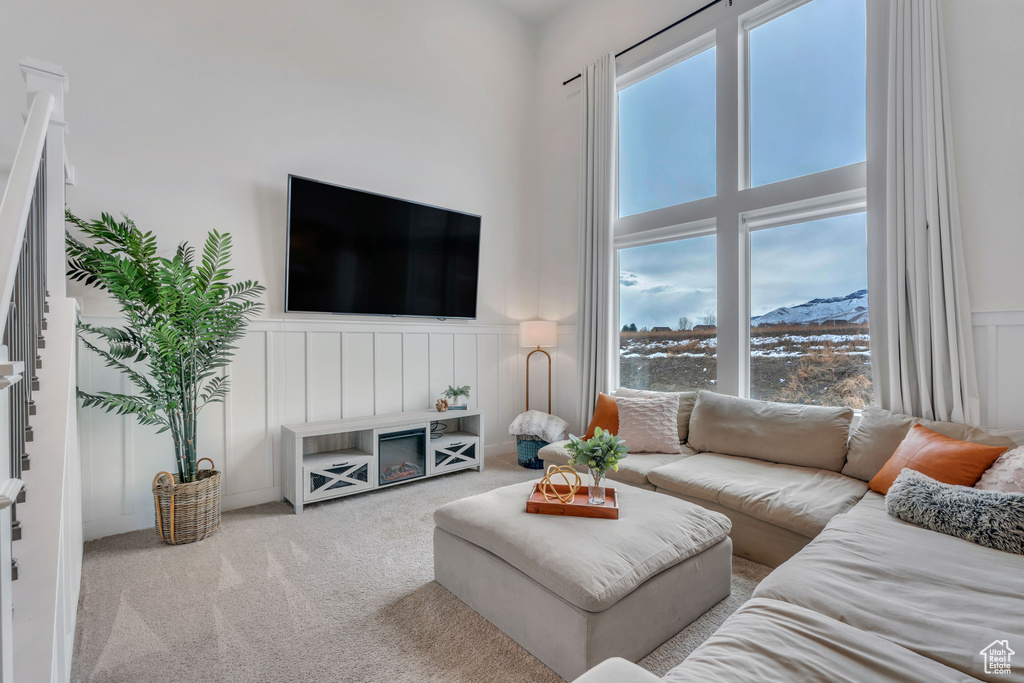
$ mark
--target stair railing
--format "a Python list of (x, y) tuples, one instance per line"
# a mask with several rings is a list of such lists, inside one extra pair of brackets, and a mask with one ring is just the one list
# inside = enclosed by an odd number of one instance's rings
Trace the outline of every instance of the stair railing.
[[(43, 332), (46, 328), (47, 295), (55, 292), (64, 297), (63, 186), (69, 170), (63, 148), (63, 91), (67, 83), (58, 67), (27, 59), (21, 66), (28, 86), (28, 110), (23, 131), (0, 204), (0, 384), (0, 450), (0, 683), (15, 681), (14, 627), (16, 622), (12, 608), (12, 581), (18, 579), (18, 565), (14, 557), (22, 531), (17, 509), (29, 494), (23, 485), (21, 474), (31, 466), (28, 452), (34, 437), (30, 417), (37, 412), (32, 393), (39, 390), (40, 349), (44, 347)], [(64, 458), (64, 453), (46, 455)], [(51, 271), (48, 288), (47, 269)]]

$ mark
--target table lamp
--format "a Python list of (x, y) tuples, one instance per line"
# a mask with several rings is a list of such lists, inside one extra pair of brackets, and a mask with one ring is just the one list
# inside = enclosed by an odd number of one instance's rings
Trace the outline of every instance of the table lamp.
[(539, 321), (525, 321), (520, 323), (520, 347), (537, 347), (527, 355), (526, 370), (526, 409), (529, 410), (530, 392), (530, 373), (529, 362), (532, 355), (539, 352), (544, 354), (548, 360), (548, 413), (551, 414), (551, 378), (552, 368), (550, 354), (540, 347), (557, 347), (557, 322)]

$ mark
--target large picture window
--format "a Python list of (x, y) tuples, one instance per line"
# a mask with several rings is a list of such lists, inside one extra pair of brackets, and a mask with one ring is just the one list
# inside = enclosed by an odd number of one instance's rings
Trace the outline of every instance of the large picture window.
[(872, 400), (866, 262), (867, 57), (865, 0), (737, 0), (719, 4), (687, 23), (645, 59), (636, 56), (619, 71), (618, 168), (618, 207), (615, 230), (618, 264), (619, 385), (659, 390), (711, 390), (775, 401), (861, 407)]

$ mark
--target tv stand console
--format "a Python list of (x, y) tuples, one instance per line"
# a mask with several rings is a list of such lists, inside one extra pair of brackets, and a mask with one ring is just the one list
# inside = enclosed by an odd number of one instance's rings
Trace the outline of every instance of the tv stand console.
[(286, 425), (282, 426), (283, 495), (293, 506), (296, 514), (301, 513), (304, 505), (467, 469), (483, 470), (484, 417), (480, 409), (441, 411), (427, 410)]

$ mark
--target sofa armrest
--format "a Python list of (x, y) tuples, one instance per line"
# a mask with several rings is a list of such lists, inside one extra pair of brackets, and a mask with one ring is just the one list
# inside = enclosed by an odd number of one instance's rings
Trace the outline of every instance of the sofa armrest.
[(573, 683), (652, 683), (660, 681), (661, 679), (635, 664), (618, 657), (613, 657), (592, 668), (576, 679)]

